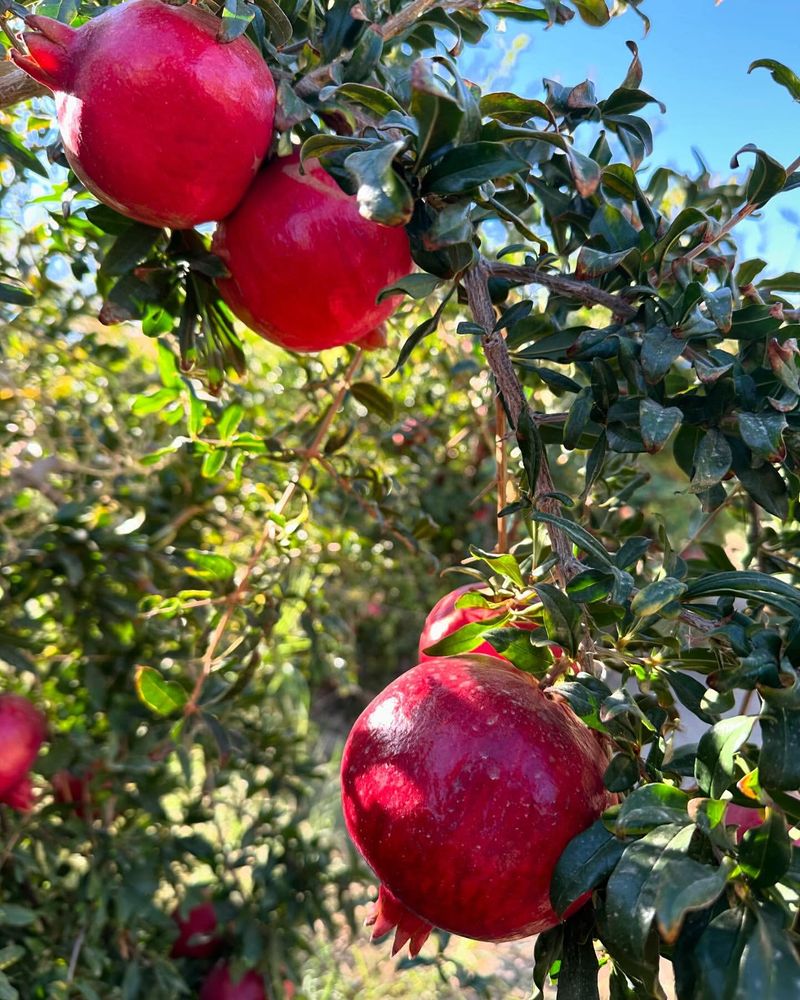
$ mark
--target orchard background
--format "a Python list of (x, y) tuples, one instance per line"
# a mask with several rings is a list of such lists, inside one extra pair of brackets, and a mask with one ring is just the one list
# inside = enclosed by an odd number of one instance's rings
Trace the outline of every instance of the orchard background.
[[(234, 969), (258, 968), (271, 998), (507, 996), (558, 989), (558, 999), (663, 997), (662, 982), (682, 1000), (797, 998), (800, 787), (800, 640), (796, 510), (800, 465), (797, 273), (736, 256), (735, 225), (800, 185), (799, 163), (783, 163), (732, 129), (732, 172), (720, 180), (703, 167), (689, 176), (660, 165), (649, 122), (670, 94), (648, 94), (635, 42), (626, 76), (604, 94), (584, 80), (546, 81), (541, 100), (482, 89), (458, 70), (468, 48), (509, 21), (569, 33), (580, 20), (597, 28), (623, 15), (634, 39), (648, 26), (643, 2), (414, 0), (410, 3), (231, 1), (218, 11), (228, 40), (245, 31), (270, 65), (278, 87), (277, 149), (303, 144), (377, 223), (406, 226), (419, 273), (405, 280), (385, 348), (292, 355), (245, 332), (215, 296), (207, 226), (193, 236), (144, 227), (95, 202), (66, 168), (49, 97), (9, 63), (1, 65), (2, 261), (0, 687), (28, 697), (48, 716), (49, 740), (35, 767), (36, 807), (25, 815), (0, 806), (0, 998), (171, 998), (194, 995), (214, 960), (172, 958), (173, 912), (213, 898)], [(543, 641), (499, 625), (487, 637), (518, 666), (555, 685), (586, 724), (611, 736), (617, 749), (605, 781), (621, 802), (569, 847), (551, 890), (560, 908), (592, 889), (592, 907), (535, 941), (490, 948), (435, 934), (417, 959), (388, 960), (388, 944), (371, 949), (359, 924), (374, 883), (345, 836), (339, 810), (337, 764), (346, 731), (372, 696), (414, 662), (424, 615), (442, 594), (475, 575), (531, 607)], [(757, 51), (755, 72), (774, 75), (774, 102), (800, 101), (800, 79)], [(53, 799), (53, 776), (65, 769), (86, 779), (81, 808)], [(105, 8), (62, 0), (35, 9), (76, 26)], [(742, 836), (724, 820), (730, 801), (765, 821)], [(4, 2), (5, 48), (16, 45), (26, 8)], [(547, 639), (569, 654), (555, 662)]]

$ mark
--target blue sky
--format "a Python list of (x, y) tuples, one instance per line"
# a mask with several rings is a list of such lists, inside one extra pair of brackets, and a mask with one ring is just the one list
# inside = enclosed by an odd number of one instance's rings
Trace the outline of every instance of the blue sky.
[[(507, 22), (504, 33), (489, 32), (476, 55), (474, 79), (484, 80), (487, 72), (493, 73), (492, 90), (510, 89), (529, 97), (541, 97), (543, 76), (574, 85), (588, 77), (596, 83), (598, 96), (605, 97), (623, 80), (631, 57), (624, 41), (631, 38), (639, 45), (644, 71), (642, 88), (668, 105), (666, 114), (644, 111), (655, 133), (655, 154), (642, 165), (665, 165), (692, 172), (697, 168), (691, 149), (696, 147), (713, 173), (730, 176), (729, 158), (745, 143), (755, 143), (786, 165), (800, 154), (800, 107), (783, 88), (773, 82), (767, 70), (758, 69), (748, 76), (747, 69), (752, 60), (766, 57), (780, 60), (800, 75), (800, 0), (706, 0), (646, 0), (641, 8), (652, 20), (651, 32), (645, 38), (642, 21), (630, 11), (601, 29), (592, 29), (575, 19), (570, 24), (545, 30), (535, 22)], [(748, 256), (759, 255), (771, 261), (771, 271), (800, 270), (800, 189), (779, 197), (765, 209), (763, 220), (744, 222), (737, 233)], [(520, 47), (510, 70), (496, 74), (505, 53)], [(753, 156), (743, 156), (742, 165), (750, 166)]]

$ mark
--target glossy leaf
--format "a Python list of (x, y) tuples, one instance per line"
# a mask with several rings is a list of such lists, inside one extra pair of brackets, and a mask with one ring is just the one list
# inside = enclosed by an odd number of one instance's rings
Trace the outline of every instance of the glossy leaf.
[(561, 914), (583, 895), (600, 885), (614, 869), (626, 846), (625, 841), (608, 832), (603, 823), (598, 820), (588, 829), (571, 840), (562, 853), (554, 870), (550, 891), (551, 904), (556, 913)]
[(719, 798), (729, 787), (733, 781), (735, 773), (734, 764), (736, 753), (749, 736), (755, 720), (751, 717), (738, 716), (733, 718), (722, 720), (703, 734), (698, 745), (695, 767), (695, 776), (701, 790), (713, 798)]

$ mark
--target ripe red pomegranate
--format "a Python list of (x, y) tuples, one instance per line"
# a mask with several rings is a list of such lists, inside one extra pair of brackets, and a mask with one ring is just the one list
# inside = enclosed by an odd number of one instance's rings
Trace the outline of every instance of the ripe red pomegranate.
[(9, 694), (0, 695), (0, 801), (21, 812), (28, 812), (33, 805), (32, 788), (28, 772), (35, 759), (44, 740), (46, 730), (44, 717), (25, 697)]
[(298, 155), (269, 162), (231, 216), (219, 225), (212, 246), (226, 264), (231, 276), (216, 282), (224, 299), (240, 319), (265, 338), (291, 351), (314, 352), (361, 340), (370, 334), (397, 308), (398, 296), (376, 303), (378, 291), (412, 271), (408, 238), (402, 227), (384, 227), (360, 216), (355, 197), (346, 195), (315, 161), (307, 161), (302, 175)]
[(362, 713), (347, 739), (342, 764), (343, 813), (351, 838), (382, 883), (373, 923), (376, 936), (398, 925), (398, 946), (410, 939), (412, 954), (418, 950), (433, 925), (467, 937), (494, 942), (532, 935), (559, 923), (548, 898), (553, 869), (566, 844), (594, 821), (611, 801), (602, 781), (609, 754), (597, 734), (583, 725), (565, 704), (546, 695), (535, 680), (499, 658), (471, 654), (462, 658), (432, 658), (396, 678)]
[[(462, 595), (483, 588), (483, 583), (475, 582), (461, 587), (447, 594), (436, 603), (426, 618), (419, 642), (419, 660), (423, 662), (433, 658), (423, 651), (465, 625), (499, 616), (502, 609), (479, 607), (456, 608), (457, 599)], [(471, 653), (495, 656), (504, 659), (487, 640), (483, 640)], [(527, 631), (537, 628), (537, 623), (519, 619), (514, 624), (518, 627)], [(560, 655), (562, 650), (558, 647), (552, 647), (556, 655)]]
[(133, 0), (108, 10), (75, 30), (45, 16), (29, 15), (24, 39), (31, 55), (11, 51), (15, 63), (54, 92), (65, 153), (75, 173), (98, 199), (129, 217), (157, 227), (186, 228), (228, 215), (244, 195), (269, 147), (273, 130), (276, 87), (266, 64), (251, 42), (242, 36), (230, 43), (219, 42), (220, 19), (192, 5), (170, 6), (160, 0)]
[(179, 929), (179, 934), (173, 945), (170, 953), (172, 957), (203, 958), (211, 957), (218, 952), (222, 944), (222, 940), (217, 934), (218, 924), (215, 908), (211, 902), (206, 902), (193, 907), (183, 919), (178, 909), (173, 912), (172, 917)]
[(233, 982), (229, 965), (222, 964), (215, 967), (205, 980), (202, 987), (199, 1000), (267, 1000), (262, 977), (254, 971), (249, 971), (237, 982)]

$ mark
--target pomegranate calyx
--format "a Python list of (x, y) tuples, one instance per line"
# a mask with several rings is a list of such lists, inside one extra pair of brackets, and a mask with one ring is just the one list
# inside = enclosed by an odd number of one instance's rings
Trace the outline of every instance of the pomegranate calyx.
[(371, 941), (376, 942), (395, 929), (395, 935), (391, 952), (394, 957), (408, 942), (410, 957), (416, 957), (433, 929), (433, 925), (420, 918), (406, 908), (391, 892), (385, 885), (381, 884), (377, 901), (372, 906), (369, 914), (365, 921), (366, 926), (372, 927)]

